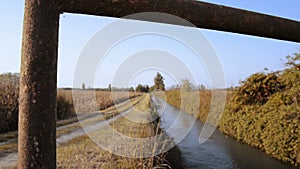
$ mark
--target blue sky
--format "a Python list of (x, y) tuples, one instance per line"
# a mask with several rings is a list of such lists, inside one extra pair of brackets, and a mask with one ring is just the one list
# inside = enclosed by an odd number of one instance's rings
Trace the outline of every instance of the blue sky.
[[(226, 86), (230, 86), (237, 85), (239, 81), (246, 78), (251, 74), (262, 70), (266, 67), (272, 70), (282, 69), (282, 60), (286, 55), (300, 52), (300, 44), (277, 40), (227, 33), (201, 29), (201, 31), (211, 43), (217, 52), (224, 70), (226, 81)], [(74, 71), (79, 57), (84, 47), (91, 37), (102, 28), (115, 21), (109, 18), (81, 15), (62, 14), (60, 21), (59, 53), (58, 74), (58, 87), (69, 87), (73, 85), (73, 81)], [(0, 1), (0, 18), (2, 23), (0, 29), (0, 73), (9, 72), (20, 72), (20, 58), (23, 16), (24, 0)], [(278, 16), (300, 21), (300, 13), (299, 11), (300, 1), (296, 0), (277, 1), (271, 0), (262, 1), (258, 0), (247, 1), (235, 0), (226, 1), (222, 0), (204, 0), (208, 2), (219, 4)], [(135, 78), (131, 81), (130, 85), (135, 85), (138, 83), (147, 83), (151, 86), (153, 80), (151, 76), (155, 76), (157, 69), (150, 71), (146, 71), (136, 74)], [(102, 75), (100, 84), (96, 84), (104, 87), (111, 83), (111, 78), (112, 74), (109, 70)], [(161, 44), (161, 48), (167, 48), (165, 40), (161, 39), (150, 40), (144, 37), (144, 41)], [(199, 73), (197, 82), (210, 86), (210, 84), (207, 80), (207, 76)], [(171, 85), (179, 81), (172, 80), (172, 76), (162, 71), (162, 73), (166, 78), (167, 85)], [(184, 62), (192, 69), (196, 69), (198, 65), (193, 65), (191, 60), (182, 58)], [(176, 55), (183, 55), (180, 49), (185, 50), (179, 46)], [(138, 40), (133, 41), (131, 45), (137, 44)], [(94, 84), (86, 84), (90, 87)]]

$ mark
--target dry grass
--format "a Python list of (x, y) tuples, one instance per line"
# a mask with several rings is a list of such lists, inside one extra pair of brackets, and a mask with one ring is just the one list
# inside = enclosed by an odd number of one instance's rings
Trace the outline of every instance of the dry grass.
[(18, 105), (19, 87), (18, 83), (19, 79), (16, 75), (10, 74), (0, 74), (0, 133), (12, 130), (17, 128), (18, 122)]
[(130, 92), (119, 92), (121, 91), (115, 92), (102, 91), (86, 90), (66, 90), (60, 89), (59, 91), (58, 89), (58, 94), (63, 94), (68, 101), (74, 104), (75, 108), (77, 112), (88, 112), (107, 109), (108, 108), (114, 105), (129, 99), (136, 97), (140, 95), (140, 93)]
[[(107, 127), (89, 134), (95, 139), (91, 140), (87, 135), (80, 136), (60, 145), (57, 150), (57, 164), (58, 168), (134, 168), (171, 168), (172, 165), (167, 162), (166, 159), (167, 153), (157, 154), (158, 151), (168, 146), (173, 146), (174, 144), (172, 140), (168, 137), (159, 137), (152, 142), (142, 140), (144, 139), (148, 140), (148, 139), (161, 133), (159, 125), (152, 122), (153, 117), (155, 112), (151, 111), (149, 99), (149, 95), (146, 94), (141, 97), (137, 97), (130, 100), (130, 102), (120, 103), (118, 109), (114, 106), (104, 111), (91, 113), (92, 118), (85, 118), (86, 114), (82, 114), (84, 120), (82, 124), (75, 123), (65, 128), (58, 130), (57, 135), (58, 136), (69, 133), (81, 127), (100, 122), (104, 120), (104, 116), (97, 116), (102, 113), (107, 114), (112, 114), (117, 115), (120, 111), (124, 111), (128, 110), (129, 112), (116, 121), (110, 123)], [(15, 142), (2, 147), (2, 152), (16, 152), (17, 143)], [(131, 137), (134, 140), (122, 140), (122, 137), (111, 137), (117, 132)], [(176, 162), (180, 161), (180, 157), (179, 152), (175, 152), (176, 155), (172, 155), (168, 160)], [(104, 149), (99, 146), (100, 141), (106, 141), (111, 146), (106, 146)], [(15, 137), (14, 134), (10, 134), (2, 138), (8, 138)], [(130, 105), (136, 105), (135, 109), (131, 109)], [(110, 153), (117, 149), (119, 153)], [(130, 156), (131, 157), (124, 157), (119, 154)], [(112, 128), (115, 131), (111, 131)], [(173, 168), (178, 168), (177, 166)]]
[[(102, 169), (111, 168), (128, 168), (132, 169), (141, 168), (169, 168), (168, 164), (165, 160), (165, 153), (160, 155), (155, 155), (156, 150), (159, 146), (161, 149), (164, 145), (158, 145), (164, 141), (158, 142), (154, 145), (149, 141), (147, 142), (144, 141), (156, 135), (160, 132), (158, 127), (151, 121), (152, 117), (150, 106), (150, 100), (149, 95), (145, 94), (143, 97), (135, 107), (135, 109), (131, 111), (123, 117), (111, 123), (104, 128), (89, 134), (93, 139), (92, 141), (87, 135), (74, 139), (58, 148), (58, 156), (57, 160), (58, 168), (104, 168)], [(164, 144), (172, 144), (171, 139), (167, 138), (164, 142)], [(105, 149), (102, 148), (98, 145), (102, 145)], [(125, 154), (127, 157), (120, 156)]]
[[(212, 108), (217, 107), (211, 105), (212, 103), (212, 91), (210, 90), (203, 90), (197, 91), (199, 96), (198, 100), (199, 102), (200, 103), (190, 104), (186, 104), (182, 105), (182, 97), (184, 97), (185, 101), (185, 103), (195, 103), (191, 100), (195, 99), (192, 95), (188, 94), (185, 94), (178, 89), (174, 89), (174, 90), (165, 91), (166, 99), (167, 102), (171, 105), (178, 108), (183, 110), (190, 114), (194, 115), (195, 117), (200, 119), (201, 121), (205, 122), (208, 116), (208, 115)], [(226, 91), (226, 103), (231, 97), (231, 91)], [(215, 95), (218, 95), (218, 92), (225, 92), (221, 90), (220, 91), (216, 90), (215, 90)], [(223, 96), (223, 93), (219, 95)]]
[[(60, 120), (69, 118), (75, 116), (74, 103), (76, 107), (77, 112), (88, 112), (102, 110), (124, 101), (135, 97), (140, 95), (139, 93), (131, 92), (114, 92), (102, 91), (82, 90), (69, 90), (59, 89), (57, 95), (57, 118)], [(19, 93), (19, 77), (14, 74), (0, 74), (0, 133), (16, 130), (18, 125), (18, 111), (19, 103), (18, 105)], [(74, 102), (73, 101), (72, 93), (76, 96)], [(96, 99), (92, 100), (94, 96)]]
[[(69, 119), (63, 120), (57, 122), (57, 126), (65, 126), (67, 127), (59, 128), (56, 133), (57, 134), (57, 138), (61, 136), (72, 132), (85, 126), (89, 125), (93, 123), (100, 122), (115, 116), (121, 112), (128, 110), (132, 105), (136, 105), (141, 99), (141, 97), (135, 97), (130, 100), (130, 102), (118, 103), (120, 104), (116, 105), (110, 107), (106, 110), (94, 112), (90, 113), (80, 114), (77, 116)], [(17, 138), (18, 134), (17, 131), (11, 131), (13, 132), (9, 132), (0, 134), (0, 143), (5, 143), (1, 145), (0, 146), (0, 157), (5, 155), (8, 153), (17, 152)], [(59, 93), (59, 95), (66, 96), (62, 93)], [(79, 121), (80, 119), (81, 123), (77, 123), (79, 118)], [(10, 142), (6, 143), (5, 142), (7, 141), (10, 140)], [(98, 115), (103, 115), (101, 116)]]

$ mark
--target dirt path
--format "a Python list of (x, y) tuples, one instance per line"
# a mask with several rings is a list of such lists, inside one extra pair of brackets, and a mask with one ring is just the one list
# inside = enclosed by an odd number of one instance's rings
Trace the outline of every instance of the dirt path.
[[(64, 125), (57, 128), (57, 146), (63, 143), (65, 143), (75, 138), (83, 135), (88, 132), (92, 132), (100, 128), (106, 124), (114, 121), (125, 115), (133, 109), (132, 105), (137, 104), (140, 100), (140, 98), (136, 98), (130, 101), (130, 105), (128, 101), (118, 104), (118, 110), (123, 113), (119, 113), (115, 108), (109, 108), (103, 112), (95, 112), (87, 114), (78, 115), (78, 119), (81, 121), (76, 121), (70, 124)], [(12, 132), (8, 134), (12, 136), (6, 141), (1, 143), (0, 148), (3, 146), (9, 146), (11, 143), (13, 148), (7, 152), (0, 152), (0, 169), (7, 169), (16, 166), (18, 155), (16, 149), (17, 132)], [(83, 125), (85, 129), (83, 131)]]

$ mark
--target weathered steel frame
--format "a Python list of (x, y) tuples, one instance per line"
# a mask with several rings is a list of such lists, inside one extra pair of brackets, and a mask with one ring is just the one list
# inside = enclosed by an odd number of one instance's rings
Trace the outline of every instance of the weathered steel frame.
[[(203, 28), (271, 38), (296, 42), (300, 42), (300, 22), (282, 18), (247, 11), (228, 7), (190, 0), (83, 0), (26, 0), (25, 4), (24, 25), (23, 31), (20, 91), (20, 104), (18, 150), (18, 168), (56, 168), (56, 106), (57, 72), (58, 40), (59, 15), (64, 12), (85, 14), (114, 17), (123, 17), (127, 15), (142, 12), (160, 12), (175, 15), (189, 21), (199, 28)], [(155, 22), (161, 22), (160, 20), (145, 18), (130, 18), (141, 20)], [(164, 22), (168, 24), (177, 24), (170, 21)]]

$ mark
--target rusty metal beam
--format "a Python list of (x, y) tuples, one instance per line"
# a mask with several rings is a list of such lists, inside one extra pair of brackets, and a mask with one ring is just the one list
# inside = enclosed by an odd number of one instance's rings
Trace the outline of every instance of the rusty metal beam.
[(18, 154), (18, 169), (33, 168), (56, 168), (56, 98), (57, 66), (58, 36), (59, 13), (60, 15), (59, 6), (56, 0), (26, 0), (25, 7), (23, 34), (21, 68), (19, 118)]
[[(171, 14), (185, 19), (194, 24), (196, 27), (215, 30), (244, 34), (289, 41), (300, 42), (300, 22), (268, 15), (248, 11), (202, 2), (191, 0), (63, 0), (63, 8), (64, 12), (87, 14), (93, 15), (115, 17), (123, 17), (132, 14), (142, 12), (161, 12)], [(156, 22), (162, 22), (158, 19), (156, 20), (152, 18), (137, 18), (141, 20)], [(162, 21), (171, 24), (179, 24), (171, 21)], [(131, 19), (137, 19), (136, 17)]]

